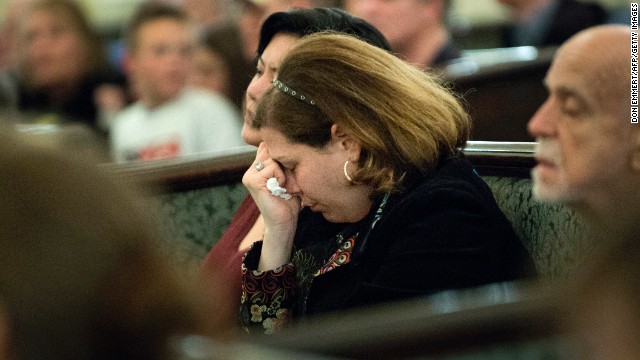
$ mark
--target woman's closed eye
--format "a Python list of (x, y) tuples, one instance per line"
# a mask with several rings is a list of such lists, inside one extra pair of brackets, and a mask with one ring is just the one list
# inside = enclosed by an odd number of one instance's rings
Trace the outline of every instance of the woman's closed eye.
[(274, 160), (281, 168), (283, 171), (288, 172), (294, 172), (296, 167), (295, 164), (286, 163), (282, 163), (276, 160)]

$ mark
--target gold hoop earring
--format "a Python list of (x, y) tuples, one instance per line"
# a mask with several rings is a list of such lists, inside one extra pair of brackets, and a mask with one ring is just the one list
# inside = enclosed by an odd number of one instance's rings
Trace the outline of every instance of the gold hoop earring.
[(347, 170), (347, 164), (349, 163), (348, 159), (344, 164), (343, 171), (344, 169), (344, 175), (349, 182), (353, 182), (352, 178), (348, 175)]

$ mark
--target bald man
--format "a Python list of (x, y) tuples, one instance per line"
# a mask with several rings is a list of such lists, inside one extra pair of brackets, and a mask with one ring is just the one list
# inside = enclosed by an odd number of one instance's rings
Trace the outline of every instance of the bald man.
[(636, 221), (629, 215), (629, 210), (637, 207), (640, 202), (640, 124), (630, 122), (630, 28), (618, 25), (596, 26), (582, 31), (572, 37), (560, 47), (544, 80), (550, 96), (528, 123), (528, 131), (539, 141), (536, 153), (537, 165), (532, 171), (534, 196), (540, 201), (567, 204), (585, 217), (587, 223), (598, 226), (608, 226), (614, 219), (623, 226), (627, 222)]

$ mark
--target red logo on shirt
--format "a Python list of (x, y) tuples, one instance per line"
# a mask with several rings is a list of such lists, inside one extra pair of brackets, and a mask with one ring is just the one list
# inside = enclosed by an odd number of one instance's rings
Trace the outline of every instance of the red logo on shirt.
[(139, 160), (154, 160), (161, 159), (174, 158), (178, 156), (180, 152), (180, 144), (175, 141), (162, 144), (158, 144), (150, 146), (144, 148), (139, 151)]

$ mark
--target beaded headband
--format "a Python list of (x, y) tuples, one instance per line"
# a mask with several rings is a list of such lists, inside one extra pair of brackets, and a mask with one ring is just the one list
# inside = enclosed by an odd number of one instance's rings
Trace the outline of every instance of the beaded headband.
[(289, 95), (310, 105), (315, 105), (315, 101), (314, 100), (310, 100), (307, 96), (300, 92), (293, 89), (287, 85), (280, 81), (276, 79), (275, 78), (272, 82), (273, 87)]

